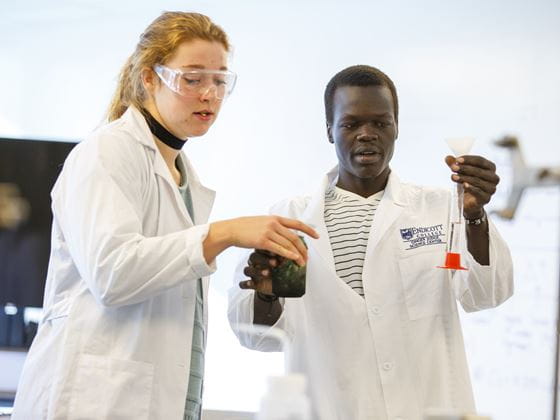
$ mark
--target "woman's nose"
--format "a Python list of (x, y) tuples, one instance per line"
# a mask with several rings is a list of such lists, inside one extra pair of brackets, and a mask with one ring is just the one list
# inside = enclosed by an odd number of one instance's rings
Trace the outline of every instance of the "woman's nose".
[(211, 99), (214, 97), (217, 99), (219, 99), (217, 94), (217, 90), (216, 86), (212, 85), (203, 88), (201, 91), (200, 97), (201, 101), (206, 101)]

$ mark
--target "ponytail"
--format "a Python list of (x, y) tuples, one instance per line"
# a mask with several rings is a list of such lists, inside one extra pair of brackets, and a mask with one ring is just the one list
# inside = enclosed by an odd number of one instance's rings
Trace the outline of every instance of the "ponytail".
[(117, 87), (110, 104), (107, 114), (107, 120), (110, 122), (115, 120), (121, 117), (129, 106), (130, 102), (131, 80), (132, 60), (132, 56), (127, 59), (127, 60), (120, 73)]

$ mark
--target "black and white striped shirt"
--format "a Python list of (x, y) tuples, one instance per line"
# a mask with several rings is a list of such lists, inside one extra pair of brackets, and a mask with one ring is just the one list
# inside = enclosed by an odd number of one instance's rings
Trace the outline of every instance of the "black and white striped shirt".
[(363, 197), (335, 186), (326, 190), (325, 197), (325, 207), (324, 216), (334, 258), (336, 273), (342, 279), (363, 298), (364, 294), (362, 279), (362, 275), (366, 249), (372, 221), (383, 194), (381, 191), (367, 198)]

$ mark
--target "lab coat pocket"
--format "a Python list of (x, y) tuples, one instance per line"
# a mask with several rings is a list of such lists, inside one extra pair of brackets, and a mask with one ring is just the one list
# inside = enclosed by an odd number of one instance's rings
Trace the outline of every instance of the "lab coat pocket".
[(75, 375), (75, 380), (69, 406), (69, 418), (76, 419), (93, 419), (97, 420), (128, 419), (140, 420), (149, 418), (149, 412), (154, 371), (154, 366), (149, 363), (135, 361), (114, 359), (102, 356), (83, 354), (79, 356)]
[(422, 250), (403, 257), (399, 259), (399, 270), (409, 317), (412, 320), (432, 316), (448, 314), (456, 309), (450, 286), (449, 274), (448, 270), (437, 268), (442, 262), (444, 255), (439, 251), (430, 250), (426, 251)]

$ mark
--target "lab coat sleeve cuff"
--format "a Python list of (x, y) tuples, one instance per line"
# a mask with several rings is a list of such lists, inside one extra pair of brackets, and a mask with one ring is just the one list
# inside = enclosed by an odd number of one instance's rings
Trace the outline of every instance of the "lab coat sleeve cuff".
[[(276, 322), (270, 326), (267, 326), (263, 328), (260, 328), (256, 335), (260, 337), (264, 337), (269, 329), (277, 328), (282, 326), (285, 316), (285, 310), (284, 312), (285, 305), (285, 298), (279, 296), (278, 300), (282, 307), (282, 312)], [(254, 301), (257, 297), (255, 291), (252, 291), (252, 296), (250, 310), (250, 314), (251, 322), (254, 323)]]
[[(230, 324), (240, 343), (245, 347), (255, 350), (269, 352), (282, 351), (285, 340), (290, 340), (293, 334), (290, 334), (288, 327), (289, 323), (286, 314), (286, 303), (284, 298), (279, 298), (280, 303), (283, 307), (283, 311), (276, 323), (271, 326), (256, 325), (253, 323), (254, 317), (254, 303), (255, 291), (246, 289), (240, 289), (238, 283), (246, 278), (243, 272), (250, 254), (250, 250), (244, 251), (243, 255), (236, 269), (234, 279), (234, 283), (228, 292), (228, 317)], [(284, 338), (279, 338), (284, 335), (288, 335)]]
[(467, 249), (467, 258), (469, 267), (477, 277), (484, 278), (494, 278), (501, 269), (506, 270), (512, 266), (512, 262), (509, 250), (505, 242), (500, 235), (492, 221), (489, 220), (488, 232), (489, 246), (489, 265), (480, 265)]
[(513, 273), (511, 256), (505, 242), (500, 236), (492, 222), (489, 222), (489, 265), (482, 265), (477, 262), (471, 254), (467, 252), (467, 263), (470, 270), (462, 275), (461, 289), (460, 294), (464, 309), (471, 311), (483, 309), (497, 306), (509, 298), (513, 292)]
[[(255, 348), (261, 351), (267, 351), (272, 352), (285, 350), (284, 346), (286, 345), (289, 340), (289, 335), (286, 329), (285, 299), (280, 296), (279, 301), (282, 307), (282, 312), (277, 321), (272, 325), (268, 326), (260, 325), (256, 326), (255, 337), (256, 343)], [(251, 320), (254, 321), (254, 305), (253, 301), (257, 298), (255, 292), (253, 292), (251, 302)]]
[(215, 258), (209, 265), (203, 255), (203, 243), (208, 234), (209, 228), (209, 224), (205, 224), (203, 225), (198, 225), (188, 229), (188, 239), (187, 244), (195, 244), (190, 247), (188, 257), (191, 268), (198, 278), (206, 277), (212, 274), (216, 271), (217, 267)]

